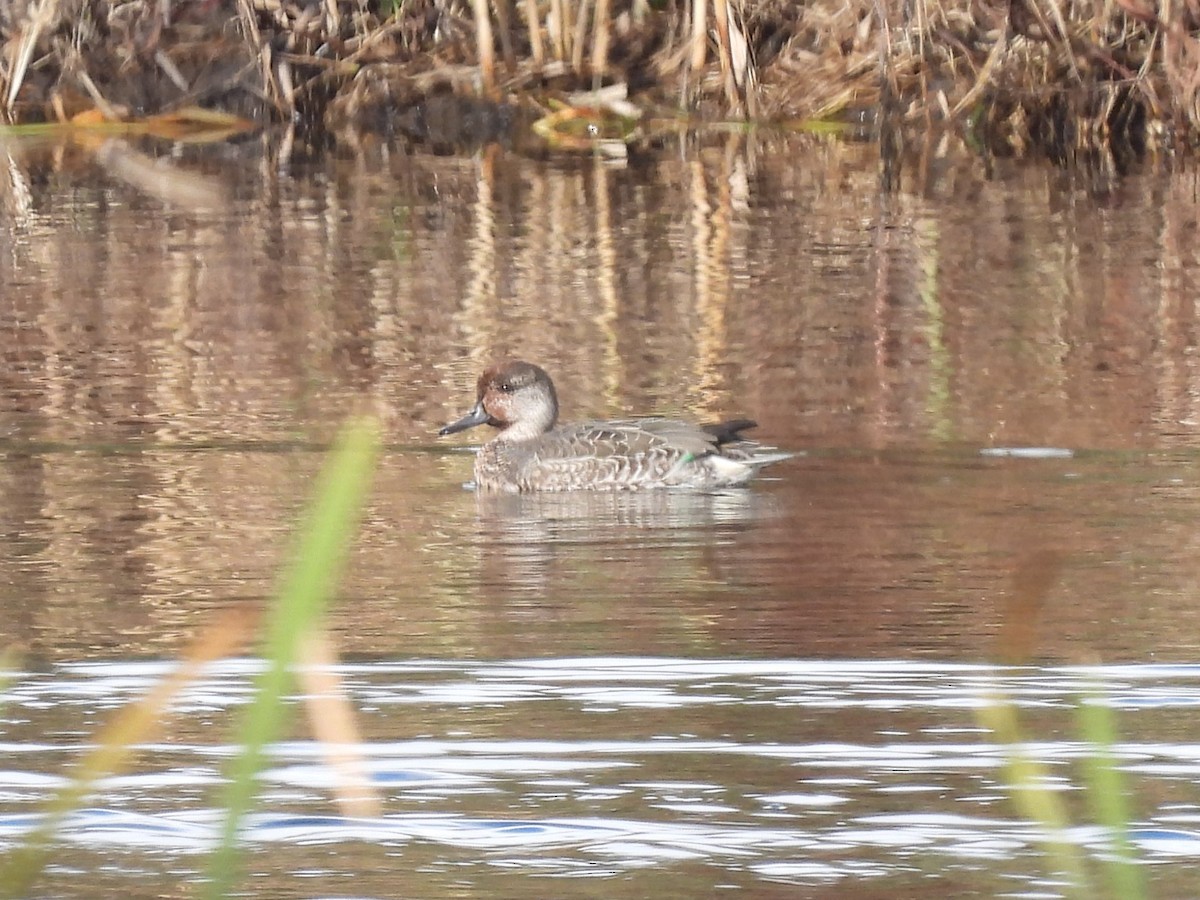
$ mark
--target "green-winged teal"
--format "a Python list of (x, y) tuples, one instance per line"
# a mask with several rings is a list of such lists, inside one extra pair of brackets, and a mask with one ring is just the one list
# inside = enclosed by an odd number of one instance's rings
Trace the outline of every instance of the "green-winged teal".
[(756, 425), (748, 419), (701, 426), (660, 417), (594, 422), (555, 427), (558, 414), (557, 394), (549, 375), (539, 366), (512, 359), (489, 367), (477, 380), (477, 403), (463, 418), (441, 429), (439, 435), (448, 435), (485, 423), (501, 430), (477, 452), (474, 470), (478, 489), (496, 491), (633, 490), (656, 488), (684, 488), (707, 489), (744, 484), (763, 466), (792, 456), (743, 438), (740, 433)]

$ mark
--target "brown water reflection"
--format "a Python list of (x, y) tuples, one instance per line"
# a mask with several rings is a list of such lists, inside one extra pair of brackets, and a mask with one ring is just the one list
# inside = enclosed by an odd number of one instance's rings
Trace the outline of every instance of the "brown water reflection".
[[(263, 166), (250, 145), (204, 165), (237, 199), (223, 209), (175, 213), (117, 183), (33, 178), (6, 196), (0, 276), (0, 586), (0, 639), (50, 657), (165, 653), (177, 648), (211, 606), (264, 597), (323, 444), (349, 408), (371, 406), (388, 415), (390, 444), (336, 625), (345, 653), (480, 656), (611, 653), (982, 657), (991, 653), (1014, 573), (1028, 555), (1050, 547), (1065, 560), (1042, 624), (1039, 648), (1052, 658), (1194, 658), (1198, 460), (1189, 448), (1197, 430), (1195, 172), (1139, 173), (1095, 187), (1060, 171), (1000, 160), (904, 175), (897, 193), (882, 193), (875, 149), (804, 138), (751, 147), (741, 138), (628, 162), (544, 162), (489, 152), (475, 159), (371, 155), (289, 167)], [(495, 502), (461, 490), (470, 461), (432, 436), (465, 399), (482, 360), (516, 351), (553, 371), (568, 418), (648, 412), (756, 417), (765, 441), (807, 452), (749, 490), (715, 497), (527, 498)], [(980, 458), (979, 448), (1028, 444), (1072, 448), (1074, 459)]]

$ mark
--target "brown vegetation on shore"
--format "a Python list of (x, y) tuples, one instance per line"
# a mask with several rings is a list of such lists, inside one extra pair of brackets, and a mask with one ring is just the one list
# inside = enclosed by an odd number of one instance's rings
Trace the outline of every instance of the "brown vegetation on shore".
[(261, 121), (284, 119), (332, 128), (410, 126), (418, 132), (429, 124), (402, 117), (434, 95), (469, 99), (439, 112), (486, 131), (507, 126), (485, 111), (523, 103), (539, 108), (570, 91), (622, 84), (639, 109), (707, 118), (741, 117), (792, 122), (816, 118), (897, 123), (959, 122), (1017, 150), (1032, 144), (1083, 145), (1113, 141), (1190, 143), (1200, 132), (1200, 7), (1192, 0), (1117, 0), (1109, 3), (1042, 0), (812, 0), (444, 0), (16, 0), (0, 8), (0, 109), (10, 123), (63, 120), (89, 109), (113, 118), (144, 115), (185, 106), (221, 109)]

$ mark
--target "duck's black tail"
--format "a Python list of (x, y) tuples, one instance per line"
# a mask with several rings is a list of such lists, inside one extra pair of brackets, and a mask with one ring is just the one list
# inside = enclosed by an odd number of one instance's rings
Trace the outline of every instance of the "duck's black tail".
[(714, 436), (718, 446), (738, 442), (746, 440), (740, 432), (757, 427), (757, 422), (749, 419), (736, 419), (729, 421), (701, 426), (705, 432)]

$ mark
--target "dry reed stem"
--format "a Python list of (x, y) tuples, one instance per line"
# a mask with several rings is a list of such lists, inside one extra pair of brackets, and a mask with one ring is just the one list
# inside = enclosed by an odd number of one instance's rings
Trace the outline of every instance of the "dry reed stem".
[(744, 112), (744, 107), (742, 103), (733, 72), (732, 55), (730, 47), (730, 30), (728, 0), (713, 0), (714, 12), (714, 20), (718, 38), (717, 43), (719, 64), (722, 78), (722, 83), (726, 101), (732, 109)]
[(293, 113), (296, 108), (296, 92), (291, 65), (287, 59), (279, 57), (275, 66), (275, 75), (280, 88), (281, 99), (285, 102), (288, 113)]
[(544, 52), (541, 24), (538, 12), (537, 0), (524, 0), (524, 14), (530, 45), (530, 50), (534, 67), (540, 70), (544, 63)]
[(499, 96), (496, 85), (493, 37), (487, 0), (472, 0), (472, 7), (475, 24), (477, 52), (483, 92), (489, 99), (498, 100)]
[(325, 0), (326, 29), (328, 33), (335, 34), (339, 32), (341, 27), (341, 20), (337, 0)]
[(568, 15), (568, 6), (565, 0), (551, 0), (551, 10), (548, 25), (550, 36), (553, 45), (555, 61), (564, 62), (568, 55), (568, 43), (567, 36), (569, 32)]
[(345, 816), (371, 818), (382, 815), (382, 802), (367, 773), (361, 733), (342, 678), (336, 670), (337, 658), (336, 651), (326, 631), (322, 629), (304, 636), (297, 656), (301, 664), (297, 672), (297, 678), (305, 692), (305, 706), (314, 737), (327, 764), (339, 777), (340, 782), (334, 790), (334, 799)]
[(874, 6), (875, 16), (879, 26), (878, 49), (880, 84), (885, 96), (885, 112), (887, 104), (886, 98), (893, 97), (899, 93), (896, 73), (893, 64), (894, 44), (892, 34), (891, 25), (885, 0), (875, 0)]
[(87, 71), (79, 71), (75, 76), (88, 94), (95, 106), (107, 120), (115, 122), (125, 117), (109, 103), (101, 93)]
[(237, 652), (249, 639), (259, 613), (241, 608), (221, 610), (186, 647), (176, 667), (157, 681), (144, 696), (119, 708), (99, 730), (91, 747), (73, 766), (69, 779), (50, 796), (44, 815), (34, 829), (24, 837), (23, 842), (7, 854), (0, 868), (0, 896), (24, 897), (42, 872), (52, 852), (52, 838), (68, 814), (82, 806), (98, 781), (121, 771), (150, 743), (161, 740), (173, 716), (170, 706), (181, 693), (199, 681), (206, 665)]
[(501, 52), (507, 72), (511, 74), (517, 70), (517, 63), (512, 38), (512, 21), (510, 0), (495, 0), (494, 6), (499, 30), (499, 36), (501, 47)]
[(58, 17), (58, 0), (41, 0), (36, 9), (28, 15), (28, 21), (16, 49), (5, 105), (5, 114), (11, 122), (13, 107), (24, 81), (33, 52), (41, 35)]
[[(1073, 78), (1079, 83), (1083, 82), (1075, 60), (1075, 55), (1072, 49), (1070, 32), (1062, 10), (1057, 0), (1046, 0), (1054, 19), (1054, 23), (1061, 37), (1063, 54), (1070, 68)], [(1038, 9), (1038, 4), (1034, 4), (1034, 8)]]
[(267, 94), (266, 98), (278, 111), (282, 112), (280, 88), (274, 77), (270, 46), (263, 41), (257, 22), (257, 18), (249, 0), (237, 0), (238, 18), (241, 23), (253, 54), (257, 60)]
[(950, 113), (950, 117), (956, 118), (975, 103), (991, 83), (992, 76), (1007, 50), (1008, 44), (1009, 30), (1006, 26), (1002, 31), (999, 39), (990, 52), (973, 85), (954, 106)]
[(599, 89), (603, 77), (607, 70), (610, 39), (609, 23), (610, 18), (611, 0), (596, 0), (592, 48), (591, 65), (593, 84), (593, 89)]
[(577, 74), (583, 71), (583, 61), (586, 45), (587, 27), (591, 12), (591, 0), (580, 0), (580, 6), (575, 21), (575, 32), (572, 38), (571, 70)]
[(707, 0), (692, 0), (691, 46), (690, 67), (693, 74), (699, 72), (705, 64), (707, 53)]
[(720, 62), (723, 73), (726, 100), (732, 110), (740, 110), (746, 118), (755, 116), (757, 104), (755, 94), (756, 80), (752, 52), (742, 25), (744, 21), (740, 9), (736, 11), (729, 0), (713, 0), (721, 51)]
[(1168, 83), (1176, 94), (1180, 95), (1185, 107), (1184, 113), (1194, 129), (1200, 126), (1200, 44), (1194, 36), (1188, 32), (1182, 20), (1187, 10), (1177, 8), (1171, 0), (1166, 0), (1163, 9), (1165, 19), (1158, 20), (1159, 28), (1165, 35), (1163, 42), (1163, 65)]
[(160, 49), (155, 52), (154, 57), (155, 62), (163, 72), (182, 93), (187, 93), (191, 87), (186, 78), (166, 53)]

